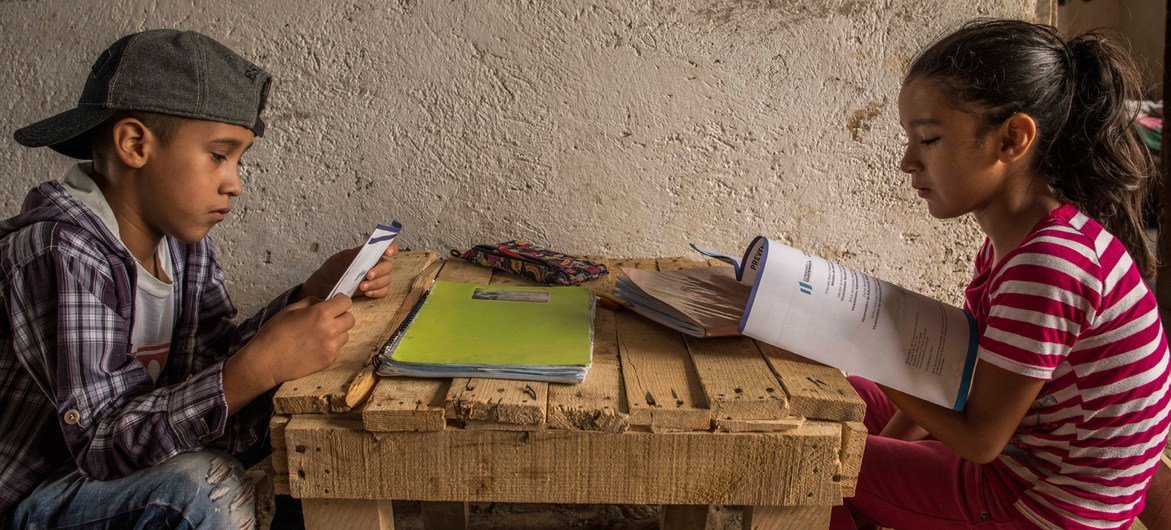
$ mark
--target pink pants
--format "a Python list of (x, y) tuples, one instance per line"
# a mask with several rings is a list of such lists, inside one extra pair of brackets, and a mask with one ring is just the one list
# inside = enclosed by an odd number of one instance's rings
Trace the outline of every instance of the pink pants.
[(1020, 493), (1013, 485), (1004, 481), (987, 465), (976, 464), (963, 459), (947, 446), (937, 440), (905, 441), (876, 436), (891, 418), (896, 408), (872, 381), (850, 376), (850, 381), (867, 405), (865, 424), (870, 433), (867, 438), (855, 496), (833, 510), (831, 528), (836, 530), (862, 528), (875, 524), (900, 530), (968, 528), (1002, 529), (1035, 528), (1033, 524), (1023, 518), (1012, 505)]

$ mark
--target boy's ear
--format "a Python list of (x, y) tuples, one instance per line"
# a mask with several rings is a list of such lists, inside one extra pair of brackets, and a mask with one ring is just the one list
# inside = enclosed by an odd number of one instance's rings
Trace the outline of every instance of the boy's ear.
[(145, 165), (156, 141), (149, 129), (141, 122), (134, 118), (127, 117), (120, 120), (114, 125), (111, 131), (112, 137), (112, 149), (116, 157), (125, 165), (131, 168), (140, 169)]
[(999, 157), (1001, 161), (1006, 163), (1018, 161), (1028, 154), (1037, 137), (1037, 126), (1035, 120), (1026, 114), (1017, 113), (1010, 117), (1001, 127), (1001, 143), (999, 151)]

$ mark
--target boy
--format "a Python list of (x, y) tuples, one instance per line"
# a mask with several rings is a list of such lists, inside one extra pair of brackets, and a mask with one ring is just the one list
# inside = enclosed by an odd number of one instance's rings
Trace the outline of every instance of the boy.
[[(77, 107), (16, 131), (15, 140), (28, 147), (46, 146), (73, 158), (94, 160), (71, 167), (62, 182), (47, 182), (30, 191), (19, 215), (0, 223), (0, 299), (8, 310), (0, 325), (0, 526), (185, 526), (238, 529), (253, 524), (252, 492), (241, 483), (241, 465), (227, 453), (246, 450), (264, 436), (271, 411), (271, 390), (280, 383), (330, 366), (354, 322), (348, 296), (312, 303), (326, 295), (357, 249), (335, 254), (303, 284), (283, 294), (250, 319), (238, 324), (207, 232), (230, 212), (230, 200), (242, 192), (238, 171), (239, 159), (265, 127), (260, 117), (271, 76), (204, 34), (154, 29), (124, 37), (99, 56), (87, 80)], [(366, 296), (384, 296), (389, 288), (389, 264), (385, 261), (371, 271), (359, 289)]]

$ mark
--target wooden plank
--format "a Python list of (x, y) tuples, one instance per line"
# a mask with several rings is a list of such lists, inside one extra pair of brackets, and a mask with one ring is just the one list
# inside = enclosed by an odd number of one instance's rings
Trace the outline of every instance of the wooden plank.
[(859, 475), (867, 437), (867, 429), (863, 423), (858, 421), (847, 421), (842, 423), (843, 434), (839, 459), (842, 493), (843, 497), (850, 497), (854, 496)]
[(366, 429), (375, 432), (402, 431), (424, 431), (443, 430), (446, 425), (444, 401), (450, 383), (449, 379), (431, 379), (396, 377), (385, 377), (379, 381), (370, 400), (362, 410), (362, 419)]
[(831, 508), (820, 506), (801, 506), (795, 507), (773, 506), (751, 506), (744, 509), (742, 529), (747, 530), (780, 530), (829, 528)]
[(804, 424), (805, 420), (803, 417), (795, 416), (789, 416), (783, 419), (769, 420), (740, 420), (734, 419), (724, 420), (716, 418), (715, 423), (715, 429), (719, 432), (777, 432), (784, 431), (799, 427)]
[[(618, 360), (600, 359), (596, 357), (584, 381), (579, 384), (549, 384), (549, 393), (547, 421), (549, 428), (623, 433), (629, 426), (629, 414), (622, 386), (620, 367)], [(609, 312), (609, 310), (599, 310), (599, 312)]]
[(448, 418), (455, 420), (473, 420), (530, 425), (541, 425), (545, 423), (548, 398), (548, 383), (530, 381), (478, 378), (453, 378), (445, 399), (445, 411)]
[[(389, 325), (385, 315), (394, 314), (402, 303), (417, 275), (436, 259), (435, 252), (403, 252), (391, 258), (394, 265), (389, 293), (384, 297), (376, 299), (359, 299), (355, 301), (352, 311), (357, 321), (349, 333), (349, 339), (331, 366), (321, 371), (302, 378), (284, 383), (273, 398), (276, 413), (293, 414), (345, 412), (352, 408), (345, 403), (350, 385), (393, 330)], [(289, 355), (297, 355), (301, 352), (289, 352)]]
[(689, 268), (693, 268), (706, 267), (711, 265), (705, 260), (691, 259), (687, 259), (679, 257), (670, 257), (666, 258), (661, 258), (657, 259), (658, 269), (661, 271), (668, 271)]
[[(647, 426), (655, 430), (707, 430), (711, 428), (712, 416), (689, 353), (681, 334), (630, 312), (623, 311), (615, 314), (623, 380), (632, 425)], [(652, 259), (617, 260), (616, 266), (655, 269), (657, 263)]]
[(711, 428), (712, 416), (686, 346), (680, 334), (631, 313), (622, 312), (616, 315), (618, 331), (622, 374), (630, 417), (631, 425), (647, 426), (653, 429), (706, 430)]
[(302, 499), (302, 507), (306, 530), (329, 529), (380, 530), (394, 530), (392, 502), (388, 500), (379, 501), (344, 499)]
[(659, 528), (666, 530), (703, 530), (708, 528), (708, 522), (709, 505), (667, 505), (662, 507), (659, 523)]
[(285, 415), (274, 415), (270, 420), (270, 443), (272, 451), (271, 459), (274, 477), (273, 489), (275, 494), (289, 494), (289, 472), (286, 443), (284, 431), (291, 417)]
[(466, 420), (458, 423), (465, 429), (470, 430), (493, 430), (520, 431), (531, 432), (545, 429), (547, 425), (543, 423), (537, 424), (525, 424), (505, 423), (493, 421)]
[(462, 530), (468, 528), (469, 514), (468, 504), (464, 502), (422, 502), (421, 507), (424, 530)]
[(793, 505), (832, 505), (841, 503), (841, 487), (835, 479), (841, 434), (840, 423), (810, 422), (799, 428), (775, 434), (629, 432), (619, 435), (593, 432), (554, 430), (527, 432), (449, 430), (428, 432), (368, 433), (356, 421), (294, 417), (286, 428), (293, 495), (302, 498), (343, 498), (562, 503)]
[(865, 414), (865, 404), (847, 380), (840, 370), (807, 360), (782, 349), (757, 340), (757, 345), (785, 390), (789, 401), (790, 413), (811, 418), (844, 421), (862, 421)]
[(444, 260), (444, 265), (438, 275), (438, 279), (447, 281), (485, 284), (489, 282), (492, 276), (493, 269), (471, 263), (461, 259), (455, 258)]
[(690, 353), (701, 385), (706, 395), (713, 417), (718, 420), (782, 420), (790, 415), (788, 402), (781, 384), (774, 375), (752, 339), (745, 337), (723, 337), (703, 339), (685, 336), (685, 342)]
[[(593, 341), (592, 365), (582, 383), (574, 385), (550, 384), (547, 418), (550, 428), (587, 430), (620, 433), (629, 427), (629, 413), (622, 381), (618, 350), (618, 342), (614, 311), (599, 306), (595, 310)], [(610, 279), (608, 275), (589, 283)]]

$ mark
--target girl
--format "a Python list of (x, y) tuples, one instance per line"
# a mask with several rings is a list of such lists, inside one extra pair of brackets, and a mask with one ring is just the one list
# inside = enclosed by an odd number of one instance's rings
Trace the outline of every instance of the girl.
[(983, 21), (968, 24), (929, 47), (912, 63), (899, 96), (899, 115), (909, 141), (900, 166), (934, 218), (952, 218), (971, 213), (987, 237), (975, 260), (975, 274), (965, 293), (965, 308), (976, 317), (979, 328), (979, 357), (966, 410), (955, 412), (858, 378), (850, 379), (867, 403), (868, 437), (856, 495), (833, 513), (835, 529), (868, 522), (896, 528), (1127, 528), (1144, 506), (1144, 494), (1158, 463), (1168, 428), (1168, 349), (1154, 298), (1141, 276), (1153, 272), (1153, 257), (1143, 237), (1141, 208), (1151, 163), (1130, 125), (1134, 117), (1125, 100), (1136, 97), (1134, 70), (1121, 47), (1096, 32), (1065, 40), (1054, 28), (1017, 21)]

